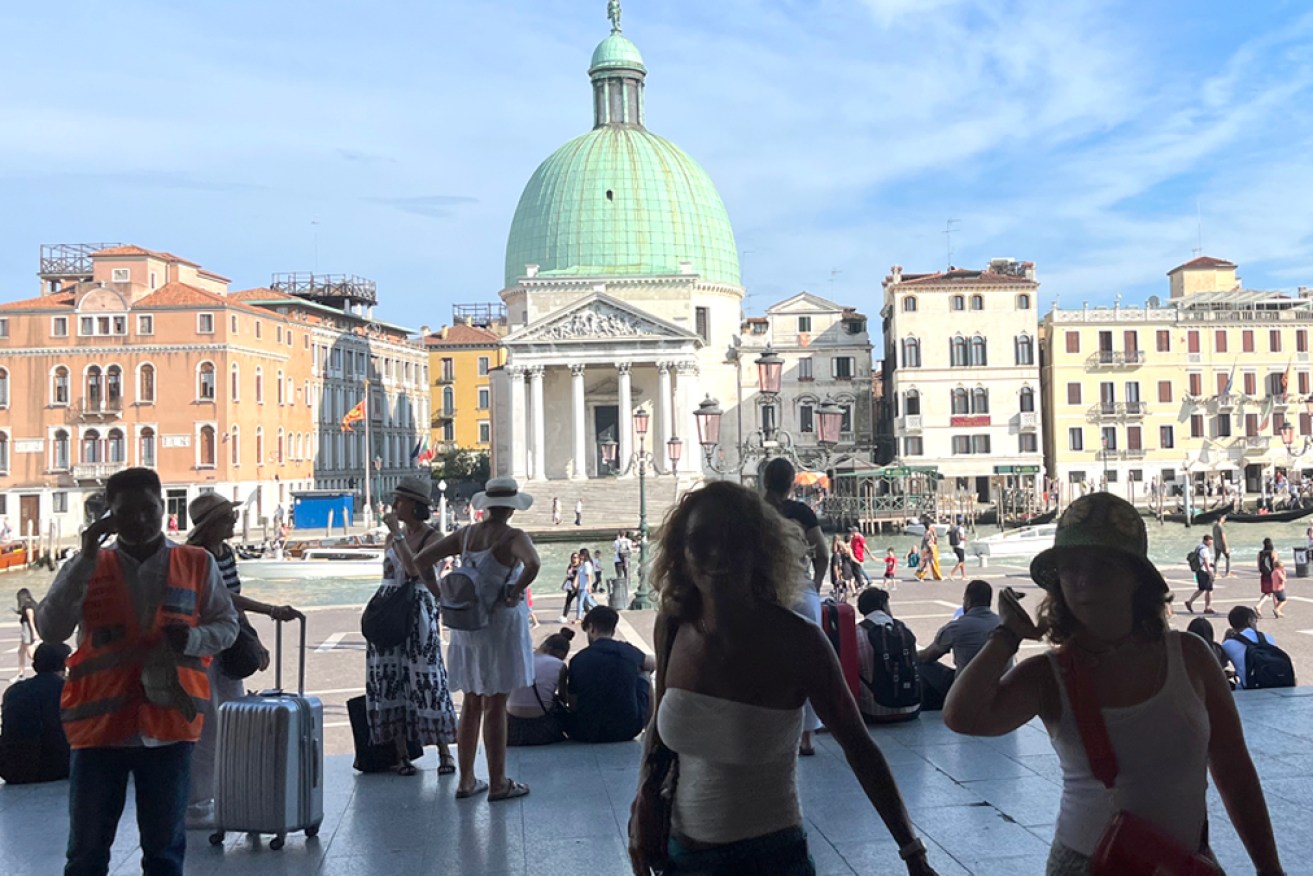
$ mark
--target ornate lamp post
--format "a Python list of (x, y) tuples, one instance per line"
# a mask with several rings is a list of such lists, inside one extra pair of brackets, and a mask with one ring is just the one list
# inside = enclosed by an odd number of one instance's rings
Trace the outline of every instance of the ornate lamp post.
[[(721, 421), (723, 414), (717, 399), (707, 396), (694, 413), (706, 467), (720, 474), (727, 474), (736, 469), (719, 466), (714, 459), (721, 442)], [(757, 440), (737, 446), (740, 470), (744, 461), (757, 455), (769, 459), (772, 448), (782, 448), (785, 453), (800, 463), (790, 434), (775, 427), (773, 415), (773, 404), (763, 404), (763, 412), (772, 411), (771, 416), (763, 413), (762, 428), (752, 437)], [(821, 462), (827, 461), (832, 448), (839, 443), (844, 413), (843, 408), (828, 397), (814, 410), (817, 441), (822, 453)], [(779, 376), (776, 360), (783, 361), (769, 350), (758, 361), (763, 389), (762, 394), (767, 395), (766, 388), (773, 387), (778, 394)], [(769, 395), (772, 402), (775, 396)]]
[[(646, 500), (646, 469), (650, 458), (646, 450), (646, 438), (650, 425), (650, 416), (645, 408), (639, 408), (633, 415), (634, 428), (639, 441), (638, 451), (635, 455), (639, 466), (639, 502), (640, 506), (638, 587), (629, 606), (630, 610), (648, 609), (652, 607), (647, 584), (647, 560), (648, 530)], [(673, 466), (677, 466), (682, 454), (682, 442), (677, 436), (668, 440), (666, 447)], [(614, 444), (608, 440), (603, 442), (603, 454), (613, 457), (615, 452)]]
[(445, 479), (440, 479), (437, 485), (439, 490), (439, 520), (440, 534), (445, 536), (448, 531), (447, 526), (447, 502), (446, 491), (448, 486)]

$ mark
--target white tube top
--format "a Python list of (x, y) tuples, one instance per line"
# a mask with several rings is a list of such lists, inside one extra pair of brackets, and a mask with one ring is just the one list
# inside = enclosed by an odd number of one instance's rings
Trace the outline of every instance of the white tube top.
[(666, 689), (658, 716), (658, 729), (663, 742), (679, 755), (679, 773), (672, 814), (672, 830), (677, 834), (700, 843), (726, 844), (802, 825), (795, 775), (797, 756), (803, 721), (802, 708), (785, 710), (754, 706), (678, 688)]

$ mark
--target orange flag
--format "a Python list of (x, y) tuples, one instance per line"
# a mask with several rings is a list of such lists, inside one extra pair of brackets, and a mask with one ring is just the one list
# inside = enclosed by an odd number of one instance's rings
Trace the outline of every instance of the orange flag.
[(365, 402), (362, 398), (344, 417), (341, 422), (341, 430), (347, 432), (353, 432), (352, 424), (365, 420)]

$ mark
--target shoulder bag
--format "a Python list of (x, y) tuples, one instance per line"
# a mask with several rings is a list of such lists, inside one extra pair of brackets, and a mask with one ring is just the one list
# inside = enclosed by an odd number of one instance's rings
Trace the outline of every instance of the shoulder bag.
[[(361, 619), (361, 631), (367, 641), (378, 649), (395, 648), (404, 642), (409, 634), (417, 605), (412, 583), (407, 579), (404, 583), (387, 593), (376, 593), (367, 604)], [(430, 528), (421, 541), (421, 550), (434, 531)]]
[[(1222, 876), (1222, 871), (1210, 857), (1184, 846), (1151, 821), (1135, 814), (1118, 809), (1105, 830), (1090, 860), (1089, 876)], [(1087, 672), (1078, 667), (1071, 652), (1063, 649), (1057, 657), (1073, 712), (1092, 772), (1096, 778), (1115, 794), (1118, 766), (1115, 752)], [(1206, 820), (1198, 848), (1207, 846), (1207, 824)]]
[(259, 671), (265, 652), (257, 633), (250, 623), (244, 611), (238, 611), (238, 634), (234, 643), (222, 652), (218, 658), (220, 671), (226, 676), (238, 680), (245, 679)]
[(678, 755), (664, 744), (658, 730), (658, 717), (661, 698), (664, 693), (666, 674), (678, 625), (674, 618), (669, 618), (664, 650), (658, 669), (660, 683), (647, 732), (652, 738), (643, 766), (643, 772), (637, 796), (646, 802), (640, 814), (637, 798), (632, 808), (628, 827), (631, 859), (636, 874), (641, 873), (635, 853), (640, 853), (647, 866), (660, 875), (669, 865), (669, 845), (675, 788), (678, 780)]

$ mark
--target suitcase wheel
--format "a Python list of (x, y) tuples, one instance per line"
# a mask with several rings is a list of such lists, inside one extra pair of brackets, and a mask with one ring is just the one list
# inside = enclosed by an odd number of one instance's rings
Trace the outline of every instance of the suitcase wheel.
[(315, 838), (319, 833), (320, 825), (312, 825), (306, 828), (305, 835), (308, 838)]
[(279, 834), (269, 841), (269, 848), (274, 851), (280, 850), (284, 847), (285, 841), (285, 835)]
[(222, 845), (225, 837), (225, 833), (221, 831), (217, 831), (210, 834), (209, 839), (210, 844), (214, 846)]

